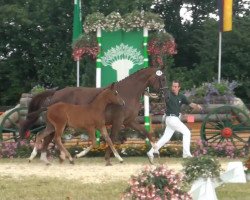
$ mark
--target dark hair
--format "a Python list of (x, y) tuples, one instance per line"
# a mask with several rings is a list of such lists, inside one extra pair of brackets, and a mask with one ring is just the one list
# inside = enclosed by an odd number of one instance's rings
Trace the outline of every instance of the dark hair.
[(180, 88), (181, 86), (181, 84), (179, 80), (173, 80), (172, 83), (178, 83), (179, 85)]

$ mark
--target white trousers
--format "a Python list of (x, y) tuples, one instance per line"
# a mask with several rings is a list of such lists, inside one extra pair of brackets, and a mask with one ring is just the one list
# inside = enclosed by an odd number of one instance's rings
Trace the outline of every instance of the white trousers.
[(162, 136), (157, 142), (155, 148), (151, 148), (149, 152), (152, 155), (154, 151), (157, 151), (169, 141), (173, 135), (175, 131), (177, 131), (183, 134), (183, 157), (191, 156), (190, 149), (191, 133), (189, 129), (187, 127), (178, 117), (174, 116), (167, 116), (165, 121), (166, 123), (166, 127), (164, 132)]

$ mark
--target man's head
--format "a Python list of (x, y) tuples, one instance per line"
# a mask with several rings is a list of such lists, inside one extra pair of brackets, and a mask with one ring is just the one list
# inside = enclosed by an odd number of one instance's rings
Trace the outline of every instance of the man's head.
[(173, 93), (176, 95), (180, 94), (179, 93), (180, 87), (180, 82), (178, 80), (174, 80), (172, 83), (172, 88), (171, 88)]

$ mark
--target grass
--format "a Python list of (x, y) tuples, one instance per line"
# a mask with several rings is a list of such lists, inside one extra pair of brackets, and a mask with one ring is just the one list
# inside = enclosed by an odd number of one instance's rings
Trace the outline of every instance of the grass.
[[(95, 200), (117, 200), (121, 198), (121, 195), (128, 185), (126, 181), (120, 181), (96, 184), (98, 183), (90, 183), (86, 184), (76, 180), (65, 180), (54, 178), (28, 177), (23, 177), (20, 179), (15, 179), (8, 176), (2, 176), (0, 171), (0, 200), (11, 200), (15, 199), (26, 200)], [(243, 184), (225, 184), (215, 189), (218, 199), (223, 200), (239, 200), (250, 199), (250, 182)], [(78, 164), (84, 164), (88, 165), (95, 164), (105, 165), (103, 157), (97, 157), (95, 158), (86, 158), (77, 160)], [(148, 161), (146, 157), (125, 157), (125, 162), (129, 164), (148, 164)], [(180, 158), (168, 158), (164, 157), (159, 160), (160, 164), (179, 163), (183, 160)], [(0, 159), (0, 163), (24, 163), (28, 161), (25, 159)], [(221, 163), (228, 162), (232, 160), (224, 159), (220, 159)], [(33, 161), (36, 163), (41, 162), (37, 159)], [(114, 158), (113, 163), (117, 162)]]
[(86, 200), (98, 200), (96, 199), (105, 200), (120, 199), (121, 194), (127, 184), (126, 182), (114, 182), (102, 184), (84, 184), (79, 181), (66, 180), (62, 181), (61, 179), (49, 178), (41, 178), (43, 179), (37, 177), (23, 178), (19, 180), (15, 179), (6, 176), (0, 178), (0, 194), (1, 200), (11, 200), (15, 199), (22, 200), (20, 199), (27, 200)]

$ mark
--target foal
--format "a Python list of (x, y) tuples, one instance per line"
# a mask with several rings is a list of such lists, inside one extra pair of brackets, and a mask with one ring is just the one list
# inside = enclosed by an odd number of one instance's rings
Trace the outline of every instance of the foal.
[[(60, 157), (63, 161), (66, 155), (72, 165), (74, 163), (72, 158), (70, 154), (62, 144), (61, 137), (64, 131), (67, 126), (77, 129), (86, 129), (89, 135), (89, 137), (92, 141), (92, 145), (89, 146), (86, 150), (82, 152), (81, 156), (85, 155), (94, 147), (96, 143), (95, 130), (98, 129), (112, 150), (116, 158), (121, 162), (123, 162), (123, 160), (115, 149), (111, 140), (108, 134), (105, 124), (105, 109), (107, 105), (111, 103), (123, 106), (126, 104), (115, 89), (115, 84), (113, 83), (112, 85), (101, 92), (90, 104), (82, 106), (78, 105), (69, 104), (60, 102), (52, 105), (48, 107), (47, 114), (47, 125), (44, 131), (37, 135), (36, 142), (35, 146), (28, 161), (30, 161), (35, 157), (37, 153), (37, 149), (39, 144), (43, 138), (55, 132), (54, 139), (59, 148), (61, 153)], [(41, 158), (48, 164), (50, 163), (46, 158)]]

